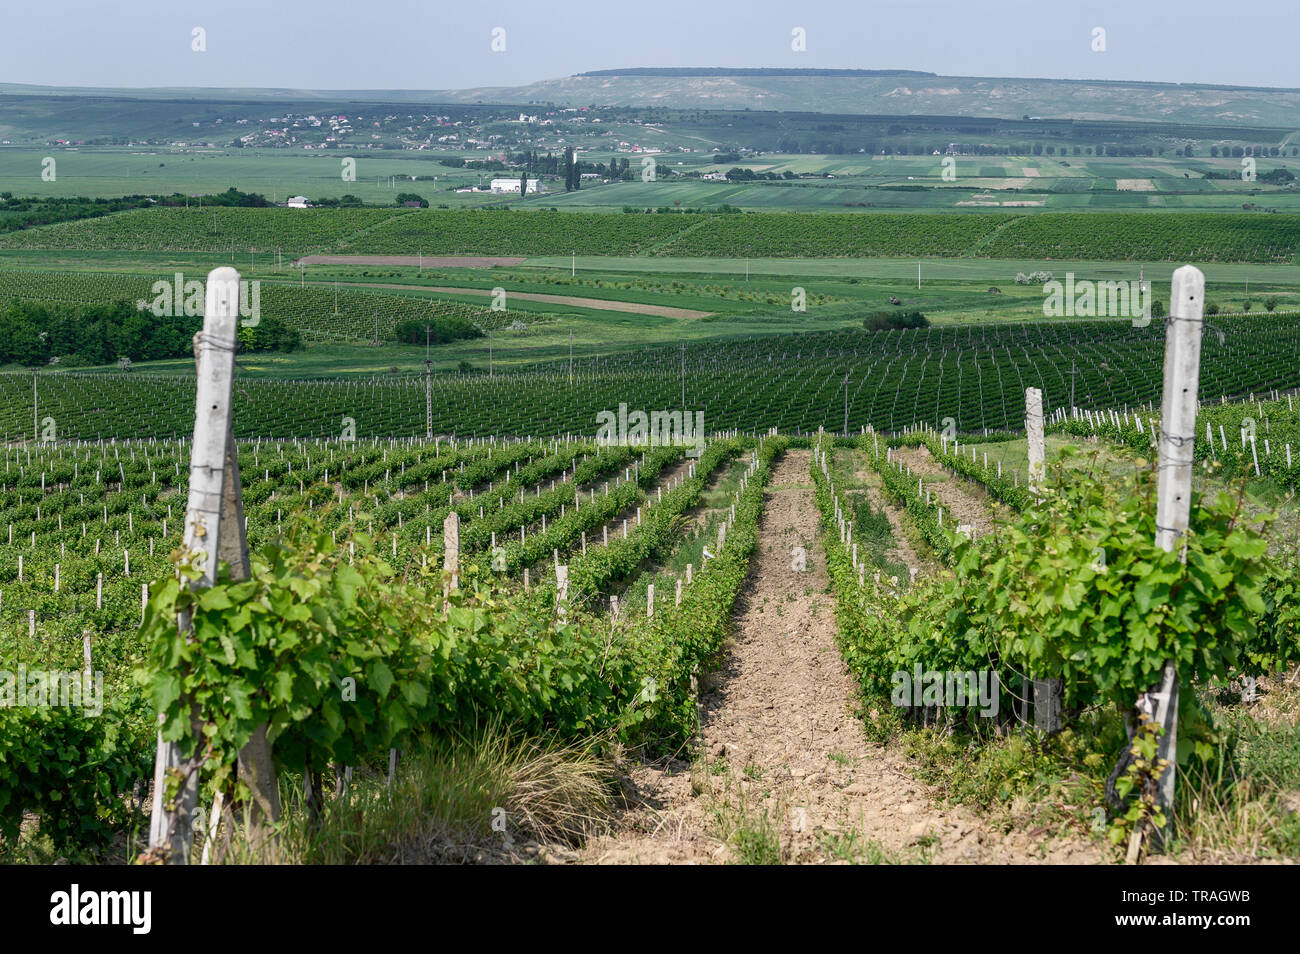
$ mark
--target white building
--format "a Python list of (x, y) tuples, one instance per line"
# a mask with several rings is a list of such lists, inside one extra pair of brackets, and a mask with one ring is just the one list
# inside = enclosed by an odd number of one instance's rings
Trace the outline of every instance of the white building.
[[(489, 191), (496, 194), (520, 194), (520, 180), (517, 176), (510, 178), (492, 178)], [(545, 191), (538, 180), (530, 177), (527, 183), (527, 192), (531, 194)]]
[(296, 196), (289, 198), (286, 204), (288, 208), (309, 208), (311, 207), (306, 197), (302, 196)]

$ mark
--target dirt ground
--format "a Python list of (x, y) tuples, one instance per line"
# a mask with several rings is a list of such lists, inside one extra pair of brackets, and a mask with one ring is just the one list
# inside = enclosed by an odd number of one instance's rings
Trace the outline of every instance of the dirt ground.
[(891, 559), (908, 567), (916, 567), (922, 575), (934, 570), (930, 560), (922, 558), (913, 545), (908, 532), (908, 525), (903, 511), (892, 503), (886, 495), (879, 475), (866, 461), (861, 451), (854, 451), (856, 458), (854, 475), (856, 480), (863, 485), (872, 510), (883, 512), (889, 521), (892, 533)]
[[(701, 687), (702, 751), (694, 760), (633, 767), (624, 783), (630, 804), (607, 833), (577, 851), (543, 851), (543, 859), (555, 863), (718, 863), (759, 860), (816, 863), (856, 860), (930, 861), (944, 863), (1060, 862), (1093, 863), (1103, 859), (1093, 846), (1027, 833), (993, 831), (967, 808), (936, 808), (934, 792), (908, 775), (901, 752), (869, 742), (854, 711), (858, 691), (836, 648), (833, 597), (817, 532), (818, 515), (808, 474), (810, 451), (791, 451), (778, 462), (769, 489), (751, 574), (736, 608), (733, 634), (718, 671), (705, 678)], [(792, 570), (792, 553), (796, 545), (807, 549), (806, 572)]]
[[(655, 483), (647, 493), (648, 506), (653, 507), (657, 501), (656, 488), (662, 488), (663, 493), (669, 492), (684, 481), (694, 459), (685, 457), (662, 469)], [(597, 529), (588, 534), (588, 546), (599, 546), (603, 539), (602, 532), (607, 533), (610, 540), (622, 536), (624, 521), (626, 521), (629, 533), (635, 528), (638, 505), (634, 505), (617, 514), (601, 529)], [(596, 481), (590, 485), (599, 493), (604, 481)], [(611, 488), (615, 481), (609, 480)]]
[(913, 475), (922, 478), (927, 488), (940, 500), (943, 507), (945, 526), (952, 518), (959, 524), (972, 524), (980, 535), (991, 531), (995, 517), (1000, 517), (1004, 508), (989, 496), (973, 489), (962, 479), (953, 475), (923, 447), (903, 447), (894, 449), (892, 456), (908, 465)]
[[(514, 291), (508, 291), (507, 298), (598, 310), (692, 320), (712, 316), (712, 312), (668, 306), (590, 297)], [(369, 282), (348, 282), (348, 288), (361, 288), (407, 290), (415, 289), (443, 294), (456, 294), (489, 297), (493, 292), (488, 289), (415, 285)], [(518, 260), (483, 260), (481, 265), (466, 264), (468, 260), (448, 260), (439, 260), (443, 265), (454, 266), (459, 262), (462, 267), (488, 267), (494, 264), (515, 264)], [(389, 264), (415, 264), (414, 260), (403, 263), (393, 262)], [(425, 264), (432, 267), (433, 261), (426, 258)], [(354, 262), (351, 264), (366, 264), (366, 262)]]
[[(668, 318), (697, 319), (708, 317), (714, 313), (698, 310), (589, 297), (509, 291), (506, 296), (523, 300), (600, 310), (649, 315)], [(425, 290), (446, 294), (459, 294), (489, 296), (493, 293), (486, 289), (443, 287), (430, 287)], [(405, 288), (410, 286), (350, 283), (354, 287)]]
[(489, 257), (473, 256), (439, 257), (360, 255), (314, 255), (305, 257), (294, 263), (299, 265), (334, 264), (389, 266), (443, 267), (483, 268), (518, 265), (524, 261), (524, 257)]

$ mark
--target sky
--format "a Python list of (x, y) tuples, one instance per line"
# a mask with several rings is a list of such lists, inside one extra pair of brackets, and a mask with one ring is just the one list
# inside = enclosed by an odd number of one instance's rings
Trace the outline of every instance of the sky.
[[(879, 68), (918, 69), (947, 75), (1134, 80), (1300, 87), (1293, 45), (1300, 25), (1300, 0), (1066, 2), (1062, 0), (639, 0), (491, 0), (455, 3), (444, 0), (227, 0), (223, 3), (187, 0), (3, 0), (0, 15), (0, 82), (63, 86), (288, 87), (302, 89), (441, 89), (520, 85), (594, 69), (644, 66)], [(804, 30), (806, 50), (792, 50), (792, 30)], [(1095, 29), (1105, 30), (1105, 51), (1093, 51)], [(493, 30), (504, 29), (504, 50), (493, 51)], [(201, 29), (205, 50), (195, 50), (195, 29)]]

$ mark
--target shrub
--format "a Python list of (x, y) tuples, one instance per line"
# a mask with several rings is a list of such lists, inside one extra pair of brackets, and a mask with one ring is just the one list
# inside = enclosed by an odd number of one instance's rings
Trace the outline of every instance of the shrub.
[(864, 319), (864, 328), (868, 331), (895, 330), (900, 329), (929, 327), (930, 322), (921, 312), (914, 310), (907, 311), (877, 312)]
[(436, 317), (428, 319), (409, 319), (396, 323), (394, 330), (394, 338), (398, 343), (417, 345), (424, 345), (426, 341), (426, 328), (428, 332), (428, 343), (433, 344), (441, 344), (459, 340), (480, 337), (484, 334), (480, 329), (467, 320), (455, 317)]

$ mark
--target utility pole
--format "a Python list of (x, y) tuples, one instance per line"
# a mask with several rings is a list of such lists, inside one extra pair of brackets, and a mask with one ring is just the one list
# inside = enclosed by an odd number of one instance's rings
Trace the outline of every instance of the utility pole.
[(571, 328), (569, 331), (569, 382), (572, 386), (573, 378), (573, 333)]
[(489, 328), (489, 375), (490, 381), (493, 377), (493, 343), (492, 330)]
[(33, 425), (32, 440), (35, 441), (38, 433), (38, 413), (37, 370), (33, 368), (33, 400), (34, 404), (33, 415)]
[(1073, 413), (1075, 393), (1075, 384), (1076, 364), (1075, 359), (1072, 358), (1071, 379), (1070, 402), (1071, 413)]
[(428, 324), (426, 324), (426, 436), (426, 440), (432, 439), (432, 414), (431, 391), (431, 363), (429, 351), (430, 329)]
[(576, 277), (576, 251), (571, 253), (571, 277)]

